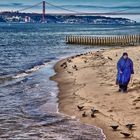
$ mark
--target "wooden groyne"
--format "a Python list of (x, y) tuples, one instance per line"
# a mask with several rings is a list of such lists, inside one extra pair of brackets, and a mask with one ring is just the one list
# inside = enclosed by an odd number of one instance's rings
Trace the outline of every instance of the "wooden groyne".
[(140, 35), (125, 35), (109, 36), (83, 36), (73, 35), (69, 35), (67, 36), (66, 37), (66, 43), (69, 44), (73, 44), (88, 45), (98, 45), (102, 46), (106, 45), (113, 46), (122, 45), (120, 46), (136, 45), (140, 45)]

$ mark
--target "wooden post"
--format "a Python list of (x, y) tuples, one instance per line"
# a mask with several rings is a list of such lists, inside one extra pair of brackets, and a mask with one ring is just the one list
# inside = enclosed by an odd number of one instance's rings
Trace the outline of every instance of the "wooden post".
[(76, 44), (91, 45), (139, 45), (140, 43), (140, 35), (129, 35), (113, 36), (100, 36), (102, 37), (96, 36), (81, 36), (71, 35), (67, 35), (65, 39), (67, 44)]

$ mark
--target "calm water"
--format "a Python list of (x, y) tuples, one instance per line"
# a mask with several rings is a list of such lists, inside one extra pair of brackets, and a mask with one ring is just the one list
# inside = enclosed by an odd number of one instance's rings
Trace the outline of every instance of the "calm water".
[[(100, 130), (95, 127), (90, 126), (81, 124), (75, 120), (58, 113), (58, 101), (57, 97), (58, 91), (57, 84), (54, 82), (49, 80), (50, 76), (54, 75), (53, 67), (56, 62), (62, 58), (79, 53), (91, 50), (91, 48), (86, 46), (65, 45), (65, 35), (70, 34), (98, 35), (131, 34), (140, 34), (140, 25), (134, 26), (114, 26), (77, 25), (65, 25), (31, 24), (0, 24), (0, 140), (18, 140), (16, 139), (25, 140), (71, 140), (102, 140), (103, 136)], [(96, 45), (92, 50), (97, 50)]]

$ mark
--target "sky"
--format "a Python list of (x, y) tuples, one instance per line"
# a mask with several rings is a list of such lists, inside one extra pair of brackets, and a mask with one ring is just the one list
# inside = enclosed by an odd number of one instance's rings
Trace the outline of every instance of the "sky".
[[(116, 12), (120, 11), (127, 12), (139, 12), (140, 14), (140, 0), (47, 0), (45, 1), (55, 5), (75, 11), (82, 12)], [(33, 5), (37, 3), (42, 2), (42, 0), (0, 0), (0, 11), (16, 11)], [(63, 10), (60, 10), (60, 9), (47, 4), (46, 7), (46, 13), (64, 13), (67, 11)], [(42, 11), (42, 6), (40, 5), (29, 10), (29, 9), (24, 12), (34, 12), (41, 13)], [(130, 18), (137, 21), (140, 21), (140, 15), (133, 15), (131, 16), (123, 16), (123, 17)], [(118, 15), (117, 17), (122, 17), (120, 16)], [(125, 10), (127, 11), (122, 11)]]

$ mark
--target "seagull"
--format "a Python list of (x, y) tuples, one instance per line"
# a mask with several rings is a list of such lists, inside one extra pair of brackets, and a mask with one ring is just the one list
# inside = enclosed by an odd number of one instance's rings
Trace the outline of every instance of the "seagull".
[(61, 67), (67, 66), (67, 63), (65, 61), (62, 65), (61, 63)]
[(129, 137), (131, 134), (130, 133), (120, 132), (120, 133), (126, 137)]
[(76, 68), (76, 65), (74, 65), (73, 68)]
[(77, 66), (75, 65), (74, 64), (73, 69), (78, 70)]
[(65, 64), (61, 64), (61, 67), (65, 66), (63, 65)]
[(95, 118), (96, 116), (92, 111), (91, 116), (91, 118)]
[(116, 129), (120, 126), (116, 125), (111, 125), (110, 127), (114, 130), (118, 130)]
[(70, 59), (67, 60), (69, 64), (70, 63), (73, 61)]
[(134, 124), (127, 124), (126, 126), (129, 130), (133, 130), (131, 129), (136, 125)]
[(109, 57), (107, 58), (112, 61), (113, 59)]
[(84, 107), (85, 106), (79, 106), (78, 104), (77, 109), (78, 107), (79, 111), (82, 111)]
[(72, 72), (68, 71), (67, 71), (70, 75)]
[(93, 113), (99, 113), (99, 110), (97, 110), (94, 108), (92, 108), (91, 111)]
[(82, 117), (87, 117), (87, 115), (85, 111), (82, 115)]
[(76, 55), (75, 57), (80, 57), (82, 55), (78, 54), (80, 55)]
[(83, 61), (86, 63), (87, 63), (87, 60)]
[(66, 69), (67, 67), (67, 65), (66, 65), (62, 68)]

